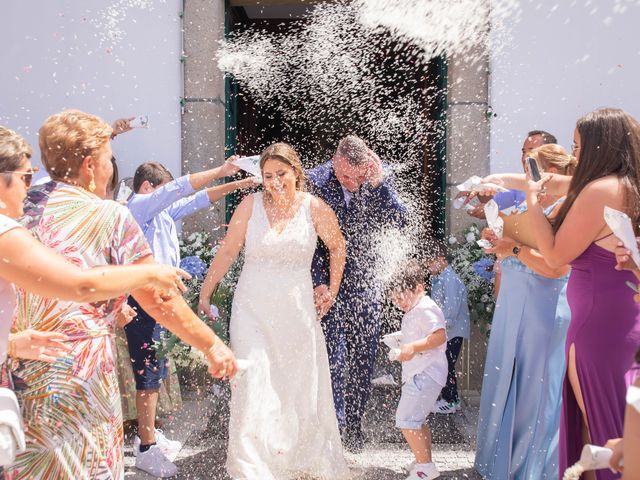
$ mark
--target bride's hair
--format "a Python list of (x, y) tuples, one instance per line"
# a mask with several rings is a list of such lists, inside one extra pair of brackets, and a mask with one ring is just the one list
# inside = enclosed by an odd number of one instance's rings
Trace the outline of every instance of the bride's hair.
[(260, 169), (263, 170), (265, 162), (270, 159), (273, 159), (281, 162), (291, 167), (294, 171), (296, 178), (296, 190), (302, 191), (305, 190), (306, 176), (301, 164), (300, 159), (298, 154), (292, 146), (284, 142), (280, 142), (271, 145), (263, 151), (260, 157)]

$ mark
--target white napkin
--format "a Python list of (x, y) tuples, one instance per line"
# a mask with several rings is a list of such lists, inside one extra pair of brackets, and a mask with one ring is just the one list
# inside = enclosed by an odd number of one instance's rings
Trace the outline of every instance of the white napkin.
[(609, 461), (613, 453), (611, 449), (588, 444), (583, 447), (580, 459), (580, 462), (586, 470), (594, 470), (608, 468), (609, 466)]
[(254, 363), (254, 361), (246, 359), (236, 359), (236, 361), (238, 369), (233, 381), (241, 377), (246, 373), (248, 369), (252, 367)]
[(7, 388), (0, 388), (0, 466), (8, 466), (14, 462), (16, 454), (24, 452), (25, 448), (25, 438), (22, 423), (22, 417), (16, 397), (13, 391)]
[(611, 449), (588, 444), (583, 447), (580, 459), (577, 463), (567, 469), (564, 473), (563, 480), (578, 480), (585, 471), (609, 468), (609, 462), (613, 452)]
[(501, 192), (506, 192), (509, 190), (504, 187), (493, 183), (482, 183), (482, 177), (476, 176), (472, 176), (463, 183), (458, 185), (457, 187), (459, 191), (467, 192), (474, 191), (480, 191), (492, 189)]
[(401, 349), (399, 348), (391, 348), (388, 354), (388, 357), (390, 361), (397, 361), (400, 355), (401, 351)]
[(635, 408), (638, 413), (640, 413), (640, 388), (635, 386), (630, 386), (628, 390), (627, 389), (626, 400), (627, 404)]
[(475, 242), (480, 247), (484, 249), (488, 249), (493, 247), (494, 246), (492, 243), (485, 239), (481, 239)]
[(372, 379), (371, 384), (374, 385), (397, 385), (392, 375), (388, 374)]
[(604, 213), (604, 218), (607, 224), (617, 238), (620, 239), (626, 248), (631, 251), (631, 255), (636, 265), (640, 267), (640, 252), (638, 248), (631, 220), (626, 214), (612, 208), (605, 206)]
[(464, 197), (459, 197), (454, 200), (452, 204), (453, 208), (457, 210), (462, 209), (466, 211), (470, 211), (475, 209), (479, 204), (478, 198), (475, 197), (465, 204), (466, 198)]
[(488, 225), (491, 230), (495, 233), (498, 238), (503, 238), (504, 221), (499, 215), (500, 212), (499, 207), (494, 200), (491, 200), (485, 204), (484, 209), (485, 214)]
[(401, 346), (402, 333), (401, 331), (398, 331), (382, 336), (382, 342), (386, 345), (391, 349), (398, 348)]
[(250, 360), (246, 359), (237, 359), (236, 361), (238, 368), (239, 371), (244, 371), (251, 367), (251, 365), (254, 363)]
[(120, 182), (119, 188), (118, 190), (118, 194), (114, 201), (116, 201), (120, 203), (125, 203), (131, 196), (133, 194), (133, 190), (127, 185), (124, 182)]
[(260, 166), (260, 155), (253, 155), (255, 156), (242, 157), (235, 160), (231, 163), (237, 166), (248, 173), (257, 177), (262, 181), (262, 176)]

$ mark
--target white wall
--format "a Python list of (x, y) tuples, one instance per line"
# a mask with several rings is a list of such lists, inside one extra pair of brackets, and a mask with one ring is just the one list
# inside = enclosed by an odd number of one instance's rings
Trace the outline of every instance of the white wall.
[(163, 162), (175, 175), (181, 172), (181, 131), (179, 102), (182, 90), (180, 55), (181, 23), (178, 16), (181, 0), (69, 0), (61, 1), (22, 0), (13, 2), (2, 2), (2, 27), (0, 31), (0, 123), (22, 133), (35, 149), (34, 158), (39, 162), (37, 131), (46, 117), (67, 108), (75, 108), (99, 115), (110, 122), (127, 115), (149, 114), (151, 127), (147, 130), (135, 130), (114, 139), (113, 148), (123, 176), (131, 175), (139, 163), (151, 160)]
[(514, 171), (519, 165), (520, 150), (526, 131), (534, 129), (542, 129), (553, 133), (565, 148), (570, 148), (575, 121), (585, 113), (603, 106), (621, 107), (640, 120), (640, 6), (636, 0), (520, 0), (520, 23), (514, 24), (515, 14), (510, 19), (509, 42), (501, 42), (500, 48), (493, 47), (490, 62), (490, 104), (497, 116), (491, 120), (491, 172)]

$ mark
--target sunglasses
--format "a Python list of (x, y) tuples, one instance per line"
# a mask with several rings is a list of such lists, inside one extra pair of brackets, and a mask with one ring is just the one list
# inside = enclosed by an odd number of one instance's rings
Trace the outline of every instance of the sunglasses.
[(28, 188), (32, 185), (33, 175), (39, 171), (39, 167), (33, 167), (29, 170), (25, 171), (6, 171), (1, 173), (12, 174), (18, 174), (22, 175), (22, 179), (26, 187)]

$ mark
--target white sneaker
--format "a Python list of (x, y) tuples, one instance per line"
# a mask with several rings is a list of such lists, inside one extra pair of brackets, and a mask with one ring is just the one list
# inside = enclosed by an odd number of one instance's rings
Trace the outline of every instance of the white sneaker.
[(158, 445), (152, 445), (146, 452), (137, 452), (135, 465), (137, 469), (141, 470), (153, 476), (161, 478), (167, 478), (177, 475), (178, 471), (177, 467), (163, 454)]
[(416, 463), (415, 460), (413, 460), (407, 464), (403, 467), (402, 468), (403, 472), (408, 474), (412, 470)]
[[(161, 429), (156, 429), (155, 431), (156, 443), (164, 455), (168, 457), (173, 457), (178, 454), (181, 448), (182, 448), (182, 444), (178, 441), (173, 441), (166, 438)], [(136, 435), (133, 441), (133, 452), (134, 456), (137, 456), (141, 442), (140, 438)]]
[(461, 401), (449, 403), (442, 399), (441, 399), (436, 402), (432, 412), (439, 414), (451, 414), (456, 412), (461, 409), (460, 402)]
[(410, 472), (408, 477), (406, 477), (406, 480), (432, 480), (440, 477), (440, 473), (437, 469), (434, 463), (428, 463), (426, 464), (415, 464)]

